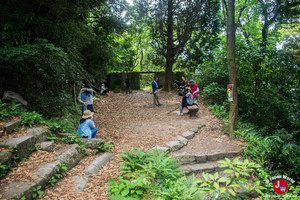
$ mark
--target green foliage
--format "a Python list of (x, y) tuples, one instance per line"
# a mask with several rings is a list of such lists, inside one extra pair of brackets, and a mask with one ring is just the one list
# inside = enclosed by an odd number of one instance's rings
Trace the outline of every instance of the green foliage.
[(125, 152), (120, 156), (124, 162), (121, 167), (122, 175), (118, 177), (118, 182), (110, 180), (108, 192), (109, 192), (110, 199), (152, 199), (191, 199), (199, 197), (196, 184), (193, 183), (192, 179), (187, 179), (179, 169), (178, 163), (175, 162), (173, 158), (167, 155), (167, 153), (163, 153), (158, 150), (142, 151), (138, 149), (133, 149), (131, 153), (125, 146)]
[(228, 106), (227, 102), (224, 102), (221, 106), (216, 104), (212, 105), (208, 105), (208, 106), (213, 113), (218, 117), (224, 121), (226, 123), (228, 122), (229, 114), (228, 110)]
[(8, 163), (1, 163), (0, 161), (0, 178), (6, 176), (6, 175), (11, 168), (12, 168), (12, 164)]
[(21, 117), (22, 119), (22, 125), (26, 125), (31, 127), (34, 125), (44, 125), (48, 126), (51, 131), (56, 133), (57, 132), (65, 132), (72, 133), (76, 134), (75, 125), (77, 125), (80, 118), (80, 111), (79, 106), (74, 104), (71, 108), (70, 106), (68, 114), (64, 115), (64, 117), (53, 117), (49, 119), (47, 119), (43, 118), (43, 116), (35, 111), (29, 111), (19, 106), (21, 105), (13, 103), (11, 104), (6, 103), (2, 103), (0, 99), (0, 120), (5, 120), (12, 117)]
[(269, 175), (281, 174), (285, 174), (290, 177), (296, 180), (299, 180), (300, 160), (299, 158), (300, 154), (300, 145), (295, 142), (293, 138), (296, 137), (293, 135), (298, 133), (296, 132), (292, 133), (282, 130), (276, 130), (273, 136), (264, 137), (261, 132), (257, 131), (257, 128), (250, 124), (243, 123), (240, 124), (240, 128), (236, 133), (237, 137), (241, 138), (247, 142), (245, 146), (245, 156), (249, 157), (256, 162), (259, 163), (267, 169), (269, 169)]
[(48, 187), (54, 186), (57, 181), (65, 176), (65, 171), (69, 170), (68, 169), (67, 167), (64, 163), (60, 162), (62, 163), (59, 163), (59, 165), (56, 171), (56, 174), (52, 176), (47, 179)]
[(112, 148), (113, 146), (114, 148), (114, 144), (112, 143), (104, 143), (99, 146), (97, 148), (98, 151), (106, 151)]
[(0, 120), (5, 120), (10, 117), (13, 116), (20, 116), (20, 104), (12, 103), (13, 104), (6, 103), (2, 103), (1, 99), (0, 101)]
[(45, 193), (41, 190), (42, 188), (42, 186), (37, 186), (35, 189), (33, 186), (32, 191), (33, 191), (32, 198), (35, 199), (38, 197), (43, 195)]
[[(299, 133), (298, 131), (290, 132), (283, 130), (277, 130), (270, 136), (265, 136), (265, 130), (259, 128), (251, 123), (247, 123), (240, 121), (238, 123), (238, 129), (235, 133), (237, 138), (244, 140), (246, 142), (244, 151), (243, 155), (248, 158), (265, 167), (265, 170), (269, 169), (270, 171), (262, 171), (256, 175), (263, 181), (267, 176), (271, 176), (276, 174), (285, 174), (290, 177), (293, 177), (293, 179), (298, 180), (299, 179), (300, 161), (299, 157), (300, 155), (300, 148), (299, 141), (295, 140), (295, 139)], [(226, 123), (228, 122), (228, 115), (229, 115), (225, 106), (221, 106), (214, 104), (216, 105), (208, 105), (212, 112)]]
[(30, 112), (23, 112), (21, 115), (22, 120), (23, 118), (22, 123), (23, 125), (27, 125), (31, 127), (33, 126), (31, 125), (37, 124), (41, 124), (44, 119), (43, 119), (42, 115), (36, 112), (37, 111), (34, 111)]
[(232, 161), (227, 158), (224, 160), (218, 162), (222, 163), (221, 167), (228, 168), (223, 172), (230, 175), (227, 177), (220, 177), (218, 171), (214, 174), (202, 173), (204, 180), (197, 180), (196, 182), (200, 185), (200, 189), (201, 193), (205, 194), (209, 194), (210, 199), (244, 199), (249, 197), (241, 193), (237, 193), (235, 189), (244, 189), (246, 193), (248, 193), (254, 190), (259, 193), (263, 195), (262, 190), (266, 189), (262, 186), (260, 186), (260, 181), (256, 181), (253, 183), (250, 182), (250, 179), (254, 179), (251, 175), (253, 171), (257, 170), (260, 166), (253, 162), (249, 162), (248, 160), (240, 161), (237, 157)]
[(69, 137), (65, 137), (57, 136), (56, 135), (51, 133), (50, 136), (47, 137), (47, 139), (52, 141), (55, 142), (59, 142), (67, 144), (78, 144), (80, 148), (81, 152), (83, 155), (87, 155), (86, 148), (84, 144), (78, 139), (81, 138), (77, 133), (75, 134), (71, 134), (73, 135)]

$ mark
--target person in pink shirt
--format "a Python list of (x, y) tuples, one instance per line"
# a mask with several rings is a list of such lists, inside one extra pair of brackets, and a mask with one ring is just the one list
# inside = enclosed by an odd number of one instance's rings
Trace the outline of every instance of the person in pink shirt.
[(189, 85), (190, 83), (190, 89), (193, 96), (193, 100), (194, 104), (198, 105), (197, 104), (198, 96), (199, 89), (197, 85), (194, 80), (190, 80)]

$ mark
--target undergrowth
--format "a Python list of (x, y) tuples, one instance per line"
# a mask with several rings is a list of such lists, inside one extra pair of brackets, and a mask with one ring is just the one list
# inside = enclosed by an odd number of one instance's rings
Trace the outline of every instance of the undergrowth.
[[(272, 135), (265, 135), (264, 129), (260, 129), (250, 123), (247, 123), (242, 121), (238, 121), (238, 126), (235, 132), (235, 137), (244, 141), (245, 142), (243, 154), (242, 154), (245, 158), (249, 158), (263, 167), (257, 170), (256, 174), (260, 181), (264, 182), (269, 178), (274, 176), (281, 175), (285, 175), (295, 180), (294, 187), (289, 188), (290, 195), (296, 190), (300, 191), (295, 185), (299, 185), (300, 177), (299, 178), (300, 166), (300, 147), (298, 139), (297, 141), (297, 136), (300, 132), (294, 132), (290, 133), (283, 129), (281, 130), (275, 130)], [(215, 115), (222, 119), (225, 124), (228, 122), (228, 118), (229, 114), (226, 110), (224, 106), (220, 106), (215, 104), (216, 105), (209, 105), (209, 107)], [(266, 184), (269, 192), (273, 191), (273, 184)], [(284, 193), (288, 195), (289, 193)]]
[(14, 117), (18, 117), (22, 118), (22, 125), (28, 126), (31, 127), (34, 125), (44, 125), (48, 126), (51, 131), (54, 132), (61, 132), (76, 133), (75, 124), (78, 124), (78, 122), (80, 118), (80, 110), (78, 107), (78, 105), (74, 105), (71, 109), (68, 115), (61, 117), (45, 118), (40, 114), (35, 111), (29, 111), (23, 107), (19, 104), (14, 103), (8, 104), (10, 103), (3, 103), (0, 99), (0, 120), (7, 120), (10, 118)]
[(170, 156), (168, 154), (155, 149), (144, 151), (137, 149), (130, 151), (125, 147), (124, 153), (120, 156), (123, 163), (120, 169), (122, 173), (117, 180), (110, 179), (108, 191), (110, 200), (144, 200), (148, 199), (163, 200), (180, 200), (184, 199), (189, 200), (209, 198), (210, 199), (240, 199), (248, 196), (234, 192), (238, 188), (243, 188), (248, 192), (255, 190), (257, 192), (261, 193), (264, 187), (260, 186), (260, 181), (249, 182), (243, 177), (246, 176), (251, 179), (253, 170), (261, 166), (247, 160), (241, 161), (237, 158), (232, 161), (228, 159), (219, 162), (223, 164), (221, 167), (229, 168), (225, 172), (231, 174), (227, 177), (220, 177), (218, 173), (212, 174), (203, 173), (204, 180), (198, 180), (193, 176), (186, 177), (183, 171), (181, 171), (178, 163)]

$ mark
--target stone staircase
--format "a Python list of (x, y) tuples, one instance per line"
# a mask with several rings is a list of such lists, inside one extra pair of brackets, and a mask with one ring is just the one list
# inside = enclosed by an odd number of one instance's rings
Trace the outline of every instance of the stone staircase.
[[(0, 164), (3, 166), (12, 166), (11, 170), (6, 175), (0, 179), (0, 199), (20, 199), (24, 197), (27, 199), (33, 199), (34, 189), (44, 190), (49, 184), (49, 180), (57, 174), (61, 170), (62, 166), (66, 166), (68, 170), (79, 164), (81, 160), (85, 155), (82, 152), (78, 144), (57, 144), (53, 141), (46, 141), (51, 132), (44, 128), (31, 128), (26, 130), (26, 134), (16, 137), (8, 138), (1, 142), (0, 143)], [(89, 180), (89, 176), (98, 172), (105, 163), (109, 161), (112, 155), (109, 151), (100, 155), (96, 155), (95, 159), (91, 162), (87, 170), (84, 171), (84, 175), (76, 177), (70, 177), (75, 181), (74, 190), (76, 192), (82, 191)], [(101, 139), (97, 138), (95, 139), (79, 139), (80, 142), (94, 154), (97, 154), (96, 148), (105, 142)], [(62, 134), (58, 134), (59, 137), (75, 137), (70, 134), (64, 133)]]
[[(167, 142), (165, 146), (163, 147), (158, 146), (154, 147), (164, 152), (168, 152), (181, 166), (181, 170), (185, 173), (186, 176), (193, 175), (198, 179), (205, 180), (202, 174), (204, 172), (212, 175), (217, 171), (219, 177), (228, 177), (233, 174), (223, 172), (228, 168), (221, 167), (222, 164), (217, 161), (223, 160), (226, 158), (232, 160), (240, 156), (241, 150), (226, 150), (226, 148), (222, 150), (218, 150), (212, 153), (200, 153), (202, 152), (190, 153), (184, 152), (184, 147), (188, 144), (189, 140), (193, 139), (196, 134), (198, 134), (200, 129), (206, 125), (203, 125), (192, 128), (192, 129), (181, 134), (175, 137), (175, 140)], [(249, 197), (249, 199), (257, 197), (259, 195), (255, 192), (247, 193), (245, 189), (241, 188), (237, 188), (236, 192), (241, 193)], [(211, 199), (211, 197), (208, 193), (203, 199)], [(180, 150), (180, 153), (177, 152)]]

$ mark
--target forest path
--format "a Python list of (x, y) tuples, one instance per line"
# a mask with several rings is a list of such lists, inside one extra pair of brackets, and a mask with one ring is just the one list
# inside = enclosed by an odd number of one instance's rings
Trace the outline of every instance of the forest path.
[[(178, 110), (174, 111), (179, 105), (181, 101), (181, 97), (174, 93), (159, 92), (159, 100), (163, 105), (160, 107), (152, 107), (153, 101), (153, 96), (150, 91), (136, 91), (132, 94), (116, 93), (111, 92), (101, 97), (99, 101), (95, 101), (94, 108), (96, 113), (94, 117), (96, 126), (100, 131), (97, 133), (96, 137), (102, 138), (106, 141), (112, 140), (116, 146), (110, 150), (113, 154), (111, 160), (96, 174), (91, 176), (90, 180), (83, 192), (76, 194), (69, 188), (74, 184), (71, 180), (65, 179), (57, 183), (55, 187), (48, 189), (43, 199), (53, 199), (53, 197), (60, 197), (60, 199), (108, 199), (107, 193), (108, 183), (111, 177), (115, 179), (121, 173), (117, 171), (121, 165), (119, 156), (124, 150), (123, 144), (130, 150), (134, 148), (139, 148), (143, 150), (148, 150), (156, 146), (165, 146), (166, 142), (171, 141), (177, 136), (188, 130), (197, 126), (205, 125), (205, 127), (201, 128), (194, 138), (189, 141), (188, 145), (182, 148), (179, 152), (196, 153), (211, 153), (226, 149), (229, 150), (238, 150), (240, 147), (240, 142), (236, 141), (232, 141), (225, 135), (219, 135), (224, 125), (211, 112), (200, 100), (199, 105), (199, 118), (191, 118), (186, 114), (182, 116), (177, 116)], [(77, 171), (76, 167), (66, 174), (72, 176), (82, 172), (83, 166)], [(186, 113), (187, 109), (183, 111)]]

